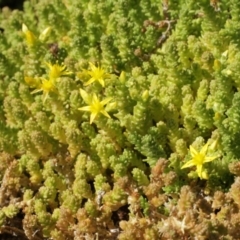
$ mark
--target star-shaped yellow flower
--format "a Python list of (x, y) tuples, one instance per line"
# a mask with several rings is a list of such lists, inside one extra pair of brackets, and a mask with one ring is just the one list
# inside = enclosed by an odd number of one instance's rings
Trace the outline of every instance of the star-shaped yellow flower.
[(55, 80), (60, 77), (63, 76), (69, 75), (72, 73), (68, 71), (67, 72), (67, 67), (65, 65), (53, 64), (46, 62), (46, 64), (49, 68), (50, 69), (49, 73), (49, 77), (51, 80)]
[(100, 113), (109, 118), (110, 118), (109, 114), (107, 112), (104, 108), (104, 104), (105, 106), (110, 100), (111, 102), (112, 98), (107, 98), (101, 101), (98, 98), (96, 94), (94, 94), (91, 96), (85, 91), (82, 89), (80, 89), (80, 93), (83, 99), (89, 106), (87, 106), (79, 108), (79, 110), (83, 111), (87, 111), (91, 112), (90, 120), (90, 124), (92, 124), (92, 123), (98, 114)]
[(184, 164), (181, 168), (181, 169), (190, 167), (195, 166), (196, 166), (196, 171), (200, 179), (208, 179), (208, 176), (206, 170), (203, 169), (203, 164), (207, 162), (210, 162), (219, 157), (220, 156), (215, 156), (209, 157), (211, 156), (206, 156), (209, 144), (210, 143), (206, 143), (199, 152), (191, 146), (190, 147), (190, 151), (192, 158), (191, 160)]
[(102, 68), (98, 66), (97, 68), (93, 63), (89, 62), (89, 63), (91, 70), (92, 71), (87, 71), (87, 73), (92, 77), (84, 84), (85, 86), (89, 85), (95, 81), (98, 81), (104, 88), (105, 84), (104, 79), (109, 78), (110, 76), (110, 74), (106, 73)]
[(34, 92), (33, 90), (31, 94), (38, 93), (36, 92), (41, 92), (42, 90), (43, 94), (43, 102), (45, 102), (48, 97), (50, 92), (52, 91), (52, 92), (56, 91), (56, 88), (53, 81), (44, 79), (40, 80), (43, 82), (39, 85), (38, 89), (35, 89)]

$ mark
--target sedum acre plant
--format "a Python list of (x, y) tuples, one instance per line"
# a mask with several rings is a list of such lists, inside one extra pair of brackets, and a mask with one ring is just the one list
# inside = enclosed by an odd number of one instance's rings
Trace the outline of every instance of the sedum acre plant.
[(69, 0), (25, 0), (23, 10), (11, 10), (6, 7), (1, 9), (0, 18), (0, 218), (0, 228), (3, 239), (15, 234), (20, 239), (88, 240), (189, 239), (239, 239), (240, 209), (240, 144), (240, 50), (239, 37), (240, 5), (238, 0), (199, 1), (149, 0), (110, 0), (106, 1), (96, 0), (85, 1)]

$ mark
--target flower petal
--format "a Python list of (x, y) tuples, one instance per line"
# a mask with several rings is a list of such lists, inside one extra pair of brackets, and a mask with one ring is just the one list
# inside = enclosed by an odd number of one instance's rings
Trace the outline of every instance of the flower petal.
[(94, 93), (92, 97), (92, 103), (94, 103), (97, 104), (95, 103), (99, 104), (100, 102), (96, 94)]
[(206, 162), (210, 162), (214, 160), (220, 156), (218, 155), (219, 156), (205, 157), (204, 162), (205, 163)]
[(93, 63), (89, 62), (90, 67), (92, 70), (93, 71), (97, 70), (97, 68)]
[(113, 99), (110, 97), (107, 98), (101, 101), (101, 104), (104, 106), (105, 105)]
[(48, 93), (44, 93), (43, 96), (43, 102), (44, 104), (49, 95)]
[(196, 165), (194, 161), (192, 160), (189, 161), (182, 166), (181, 169), (191, 167)]
[(23, 22), (22, 27), (23, 34), (24, 32), (26, 34), (28, 30), (28, 28)]
[(84, 82), (84, 86), (88, 86), (89, 85), (95, 81), (95, 78), (93, 78), (89, 79), (85, 84)]
[(119, 77), (119, 79), (121, 83), (125, 83), (126, 79), (126, 73), (123, 71), (122, 71)]
[(91, 107), (90, 106), (86, 106), (84, 107), (78, 108), (78, 110), (85, 111), (91, 111)]
[(48, 27), (44, 29), (41, 33), (39, 37), (40, 42), (41, 41), (44, 41), (49, 34), (51, 30), (51, 27)]
[(202, 167), (204, 166), (200, 165), (197, 165), (197, 167), (196, 171), (199, 177), (202, 179)]
[(103, 88), (105, 86), (105, 82), (104, 82), (103, 78), (99, 78), (98, 80), (99, 82), (102, 86)]
[(202, 174), (202, 179), (208, 179), (208, 175), (205, 169), (204, 171), (203, 169)]
[(192, 157), (193, 157), (199, 153), (194, 149), (192, 145), (190, 145), (190, 152)]
[(105, 116), (109, 118), (111, 118), (109, 114), (104, 110), (102, 110), (101, 113)]
[(35, 89), (35, 90), (30, 93), (33, 94), (43, 91), (43, 89)]
[(92, 124), (92, 123), (96, 117), (97, 115), (97, 113), (95, 112), (93, 112), (90, 117), (90, 124)]
[(80, 93), (84, 101), (88, 104), (90, 104), (91, 98), (87, 92), (82, 89), (80, 89)]
[(209, 142), (207, 142), (202, 148), (200, 151), (201, 154), (206, 155), (209, 144)]

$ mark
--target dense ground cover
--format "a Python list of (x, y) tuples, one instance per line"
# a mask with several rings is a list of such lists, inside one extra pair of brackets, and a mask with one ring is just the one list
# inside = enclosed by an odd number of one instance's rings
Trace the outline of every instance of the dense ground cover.
[(240, 3), (236, 0), (225, 1), (123, 0), (112, 1), (84, 0), (24, 1), (23, 10), (12, 10), (6, 7), (2, 9), (0, 16), (0, 151), (0, 228), (3, 237), (11, 236), (20, 239), (54, 239), (58, 240), (75, 239), (118, 239), (123, 240), (150, 239), (240, 239), (239, 227), (240, 221), (240, 163), (240, 123), (240, 56), (239, 42), (240, 24)]

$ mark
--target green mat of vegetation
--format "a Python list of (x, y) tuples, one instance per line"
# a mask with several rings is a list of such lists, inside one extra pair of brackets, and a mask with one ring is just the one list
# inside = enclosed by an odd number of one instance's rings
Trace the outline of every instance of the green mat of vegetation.
[(38, 240), (42, 239), (65, 240), (125, 240), (218, 239), (235, 240), (240, 239), (240, 88), (240, 0), (234, 0), (84, 0), (30, 0), (24, 2), (23, 10), (11, 10), (5, 6), (0, 13), (0, 229), (3, 238)]

